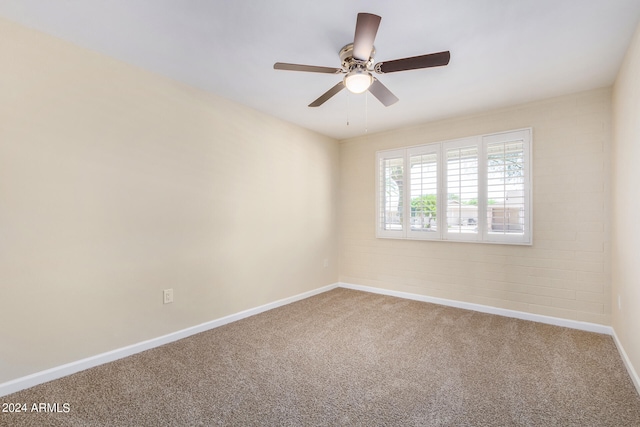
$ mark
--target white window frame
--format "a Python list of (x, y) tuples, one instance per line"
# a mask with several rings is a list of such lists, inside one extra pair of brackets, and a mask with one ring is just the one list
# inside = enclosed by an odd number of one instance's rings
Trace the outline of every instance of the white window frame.
[[(532, 245), (532, 230), (533, 220), (532, 197), (532, 128), (521, 129), (433, 143), (390, 150), (376, 151), (376, 238), (446, 241), (523, 245)], [(491, 233), (487, 222), (488, 150), (489, 144), (517, 141), (523, 141), (524, 193), (524, 229), (522, 234)], [(448, 189), (447, 176), (447, 150), (467, 146), (476, 146), (478, 151), (478, 216), (476, 233), (456, 233), (448, 231), (447, 218)], [(411, 203), (410, 158), (415, 155), (437, 153), (437, 211), (436, 216), (437, 232), (416, 231), (411, 228)], [(382, 201), (381, 174), (382, 160), (402, 158), (403, 166), (403, 210), (401, 230), (384, 230), (382, 222)]]

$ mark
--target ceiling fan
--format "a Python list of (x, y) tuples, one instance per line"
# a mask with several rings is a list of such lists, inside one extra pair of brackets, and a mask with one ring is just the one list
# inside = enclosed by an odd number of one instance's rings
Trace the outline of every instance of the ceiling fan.
[(354, 41), (343, 47), (338, 53), (342, 64), (340, 68), (304, 65), (276, 62), (273, 69), (334, 74), (345, 74), (343, 80), (338, 83), (310, 104), (309, 107), (318, 107), (346, 87), (351, 93), (362, 93), (368, 90), (373, 95), (385, 106), (390, 106), (399, 100), (391, 91), (372, 75), (373, 71), (380, 74), (448, 65), (450, 58), (450, 52), (446, 51), (377, 63), (373, 66), (373, 60), (375, 53), (374, 41), (381, 20), (380, 16), (367, 13), (358, 13), (357, 18)]

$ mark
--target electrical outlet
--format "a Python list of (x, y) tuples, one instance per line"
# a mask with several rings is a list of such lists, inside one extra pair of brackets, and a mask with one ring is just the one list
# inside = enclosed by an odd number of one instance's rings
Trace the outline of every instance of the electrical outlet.
[(168, 304), (173, 302), (173, 289), (165, 289), (163, 292), (163, 302), (164, 304)]
[(328, 259), (324, 259), (323, 263), (323, 267), (326, 268), (328, 268), (329, 262), (329, 260)]
[(618, 293), (618, 308), (620, 311), (621, 307), (621, 297)]

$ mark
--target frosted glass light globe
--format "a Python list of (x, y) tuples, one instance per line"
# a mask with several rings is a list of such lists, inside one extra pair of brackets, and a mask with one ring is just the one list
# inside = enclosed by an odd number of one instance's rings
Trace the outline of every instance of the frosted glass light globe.
[(368, 89), (373, 82), (373, 78), (371, 74), (367, 71), (359, 68), (355, 68), (348, 73), (344, 78), (344, 83), (348, 90), (353, 93), (357, 94), (362, 93)]

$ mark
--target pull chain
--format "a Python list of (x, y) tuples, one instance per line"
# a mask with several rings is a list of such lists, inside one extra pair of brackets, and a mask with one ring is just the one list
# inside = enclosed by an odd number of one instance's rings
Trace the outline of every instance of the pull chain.
[(349, 126), (349, 91), (347, 91), (346, 98), (346, 125)]
[(369, 93), (365, 92), (365, 133), (369, 132), (368, 131), (368, 94)]

